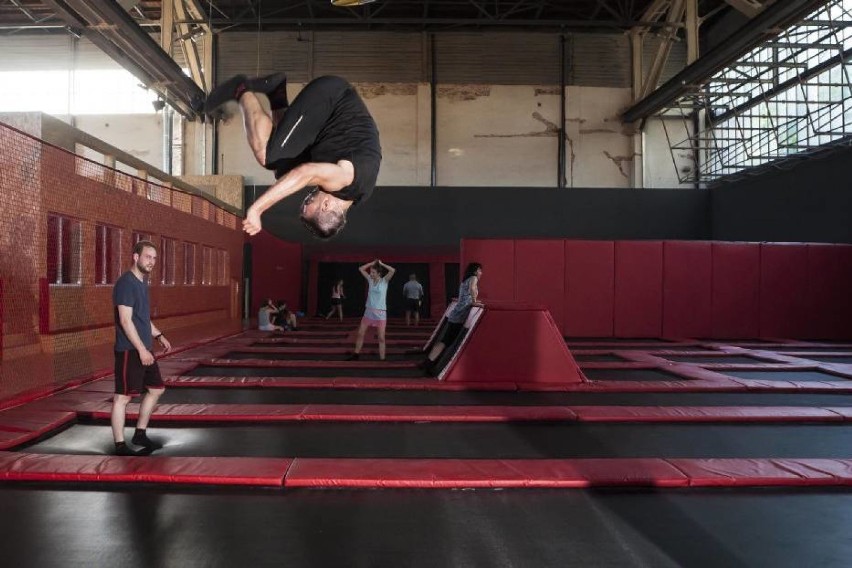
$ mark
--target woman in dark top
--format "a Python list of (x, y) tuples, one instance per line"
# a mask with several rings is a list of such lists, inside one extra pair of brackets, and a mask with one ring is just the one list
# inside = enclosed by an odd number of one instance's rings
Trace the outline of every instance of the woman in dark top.
[(436, 370), (434, 366), (437, 360), (446, 347), (454, 342), (460, 333), (472, 306), (481, 305), (478, 301), (478, 284), (482, 274), (482, 267), (481, 263), (471, 262), (466, 268), (463, 280), (460, 285), (456, 304), (447, 316), (448, 323), (441, 338), (435, 344), (425, 360), (419, 366), (434, 376)]
[(331, 298), (331, 309), (324, 319), (328, 319), (337, 311), (339, 319), (342, 323), (343, 317), (343, 311), (342, 300), (346, 298), (343, 289), (344, 281), (340, 278), (332, 289)]

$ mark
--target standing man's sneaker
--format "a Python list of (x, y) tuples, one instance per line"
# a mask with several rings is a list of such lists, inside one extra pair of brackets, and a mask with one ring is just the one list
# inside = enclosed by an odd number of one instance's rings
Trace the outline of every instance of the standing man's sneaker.
[(204, 109), (205, 113), (210, 114), (226, 103), (233, 100), (238, 100), (240, 96), (248, 90), (246, 84), (247, 79), (245, 75), (237, 75), (211, 90), (206, 100)]
[(137, 429), (132, 439), (133, 444), (141, 446), (150, 451), (154, 451), (162, 448), (163, 444), (157, 441), (148, 438), (146, 431)]
[(149, 455), (153, 451), (146, 448), (143, 448), (138, 450), (134, 449), (129, 446), (124, 442), (116, 442), (115, 445), (115, 455), (120, 456), (145, 456)]
[(283, 109), (289, 107), (289, 102), (286, 89), (287, 85), (287, 78), (284, 72), (272, 74), (267, 76), (250, 79), (246, 81), (246, 86), (249, 91), (262, 93), (267, 96), (270, 102), (270, 107), (272, 111)]

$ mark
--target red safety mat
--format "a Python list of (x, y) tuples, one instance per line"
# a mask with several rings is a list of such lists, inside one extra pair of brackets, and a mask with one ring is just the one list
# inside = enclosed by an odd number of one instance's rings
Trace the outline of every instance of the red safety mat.
[(39, 454), (0, 452), (0, 480), (32, 481), (109, 482), (240, 485), (280, 486), (293, 460), (284, 458), (182, 457), (133, 457)]
[(819, 485), (852, 485), (852, 460), (818, 459), (670, 459), (666, 460), (689, 477), (691, 486), (800, 485), (810, 486)]
[(516, 460), (414, 459), (332, 459), (296, 458), (285, 479), (285, 487), (409, 487), (432, 488), (475, 487), (578, 487), (624, 485), (638, 486), (681, 487), (689, 485), (685, 475), (661, 459), (654, 459)]

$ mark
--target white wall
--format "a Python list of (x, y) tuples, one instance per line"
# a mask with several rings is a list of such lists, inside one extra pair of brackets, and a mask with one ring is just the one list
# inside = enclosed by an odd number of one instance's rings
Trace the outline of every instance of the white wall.
[[(669, 140), (676, 145), (684, 141), (688, 136), (687, 126), (683, 120), (679, 118), (665, 118), (665, 130), (661, 118), (650, 119), (646, 122), (643, 135), (644, 159), (644, 186), (651, 188), (694, 188), (694, 183), (680, 183), (678, 175), (684, 177), (694, 169), (694, 162), (692, 152), (688, 150), (676, 150), (672, 153)], [(665, 132), (668, 131), (668, 139)]]
[[(163, 170), (163, 137), (162, 114), (155, 114), (112, 115), (81, 115), (74, 117), (73, 125), (80, 130), (124, 151), (158, 169)], [(64, 122), (71, 123), (67, 118)]]

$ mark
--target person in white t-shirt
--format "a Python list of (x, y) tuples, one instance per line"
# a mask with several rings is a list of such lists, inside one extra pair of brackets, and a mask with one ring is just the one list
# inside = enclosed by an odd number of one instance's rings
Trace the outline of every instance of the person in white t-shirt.
[(403, 293), (406, 305), (406, 326), (411, 325), (412, 313), (414, 316), (414, 325), (418, 327), (420, 319), (420, 310), (424, 293), (423, 287), (417, 280), (416, 274), (410, 274), (409, 279), (403, 287)]
[(376, 327), (378, 336), (380, 360), (385, 360), (386, 351), (385, 336), (387, 317), (387, 311), (386, 302), (388, 283), (395, 273), (396, 269), (377, 259), (359, 267), (359, 271), (368, 281), (368, 292), (364, 316), (361, 321), (357, 336), (354, 352), (349, 356), (348, 360), (358, 360), (366, 332), (369, 327)]

